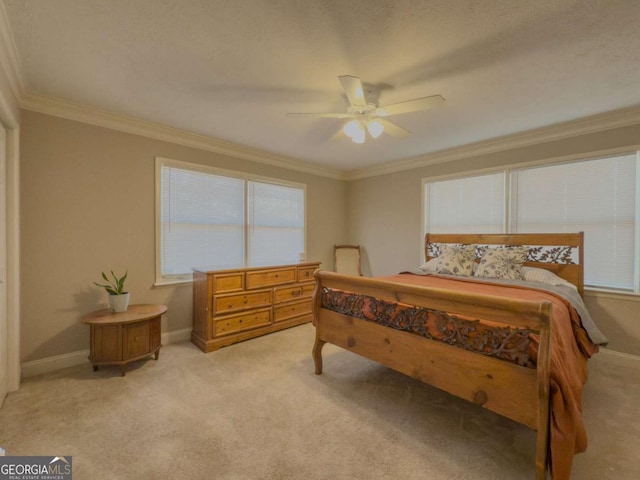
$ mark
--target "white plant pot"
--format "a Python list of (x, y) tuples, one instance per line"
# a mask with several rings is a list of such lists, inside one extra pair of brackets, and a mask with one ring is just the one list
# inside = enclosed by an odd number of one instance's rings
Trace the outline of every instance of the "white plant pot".
[(130, 298), (130, 293), (127, 292), (123, 294), (117, 295), (109, 295), (109, 305), (112, 311), (116, 313), (123, 312), (127, 310)]

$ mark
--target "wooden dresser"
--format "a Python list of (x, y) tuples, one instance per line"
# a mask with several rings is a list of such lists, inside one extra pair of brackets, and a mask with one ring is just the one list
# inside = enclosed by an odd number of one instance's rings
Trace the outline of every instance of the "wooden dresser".
[(193, 328), (191, 336), (192, 342), (205, 352), (210, 352), (224, 346), (312, 321), (312, 295), (315, 284), (313, 273), (319, 266), (319, 262), (302, 262), (296, 264), (223, 270), (193, 269)]

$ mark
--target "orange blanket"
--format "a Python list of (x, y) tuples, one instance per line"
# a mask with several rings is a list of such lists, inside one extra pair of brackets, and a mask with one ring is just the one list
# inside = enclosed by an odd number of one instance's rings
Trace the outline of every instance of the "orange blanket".
[(548, 301), (552, 303), (550, 374), (551, 427), (550, 458), (551, 473), (553, 480), (569, 480), (574, 454), (584, 451), (587, 446), (587, 438), (582, 416), (582, 389), (587, 380), (587, 359), (598, 351), (598, 346), (592, 344), (581, 325), (580, 318), (575, 309), (565, 299), (552, 293), (522, 286), (486, 283), (473, 279), (456, 279), (434, 276), (425, 276), (401, 274), (378, 279), (394, 282), (451, 289), (483, 294), (536, 301)]

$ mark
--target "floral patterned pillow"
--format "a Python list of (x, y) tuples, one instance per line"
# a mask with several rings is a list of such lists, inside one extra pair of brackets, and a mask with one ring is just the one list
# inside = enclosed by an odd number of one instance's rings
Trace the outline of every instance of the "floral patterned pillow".
[(479, 264), (475, 270), (474, 277), (486, 278), (507, 279), (523, 279), (522, 267), (527, 257), (528, 252), (528, 248), (523, 246), (510, 246), (497, 248), (487, 249), (481, 259)]
[(442, 245), (441, 253), (438, 257), (438, 263), (435, 272), (448, 275), (471, 276), (475, 260), (475, 245), (461, 245), (457, 246), (447, 245)]

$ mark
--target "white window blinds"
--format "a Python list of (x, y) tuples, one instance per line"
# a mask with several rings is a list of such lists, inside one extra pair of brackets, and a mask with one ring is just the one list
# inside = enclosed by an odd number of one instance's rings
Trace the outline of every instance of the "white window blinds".
[(635, 154), (617, 157), (512, 171), (512, 232), (585, 232), (585, 285), (633, 290), (635, 271), (634, 263), (636, 238), (637, 159)]
[(431, 233), (502, 233), (504, 229), (505, 210), (504, 205), (505, 174), (502, 172), (485, 175), (432, 182), (425, 184), (425, 229)]
[(304, 252), (304, 189), (258, 182), (248, 181), (248, 263), (252, 265), (265, 265), (283, 263), (294, 263), (299, 261), (300, 254)]
[(240, 179), (164, 166), (161, 170), (161, 222), (160, 263), (162, 276), (183, 275), (191, 274), (193, 266), (209, 266), (217, 268), (234, 267), (242, 265), (244, 261), (244, 181)]

